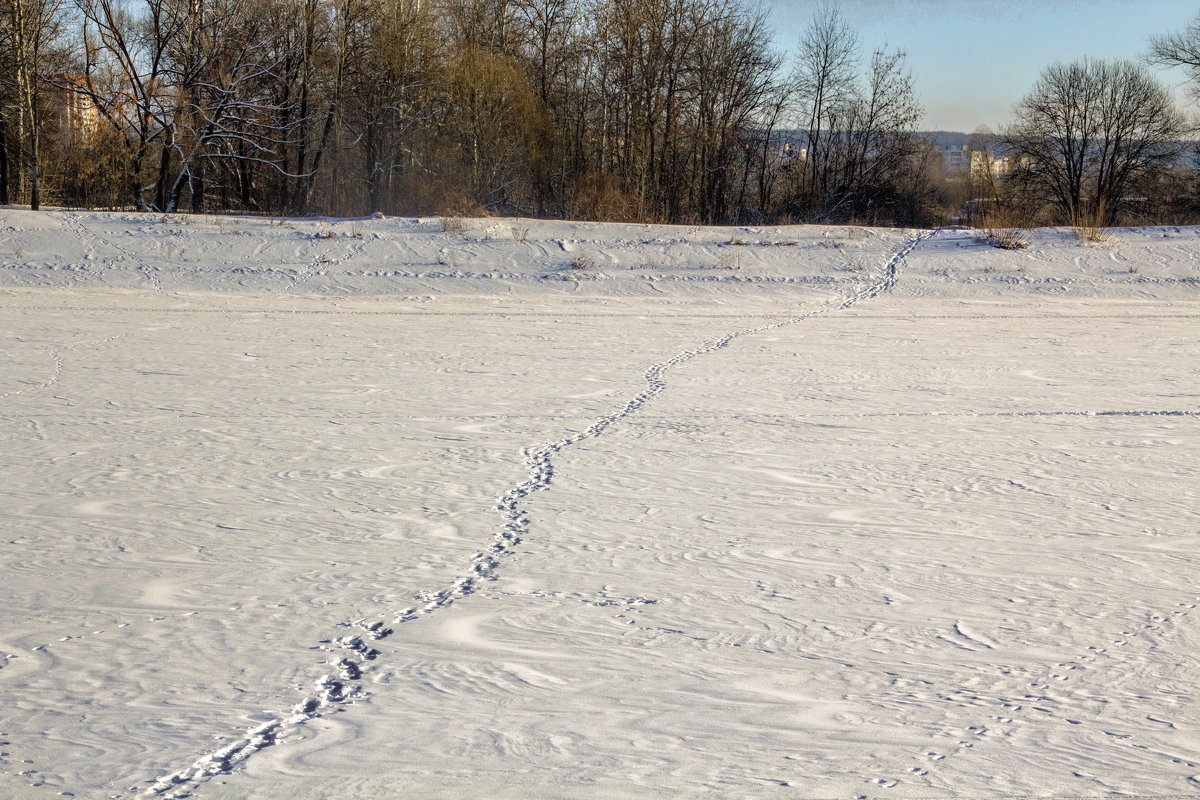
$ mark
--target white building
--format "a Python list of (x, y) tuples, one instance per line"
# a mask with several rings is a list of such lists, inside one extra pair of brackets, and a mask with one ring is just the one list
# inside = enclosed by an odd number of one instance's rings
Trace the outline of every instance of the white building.
[(937, 144), (937, 151), (942, 159), (943, 175), (950, 175), (965, 173), (971, 168), (972, 154), (968, 145)]

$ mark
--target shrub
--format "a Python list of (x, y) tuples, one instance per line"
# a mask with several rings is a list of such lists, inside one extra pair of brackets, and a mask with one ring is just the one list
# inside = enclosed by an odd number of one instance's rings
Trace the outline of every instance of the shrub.
[(1074, 228), (1075, 234), (1082, 240), (1094, 244), (1100, 244), (1106, 242), (1109, 237), (1109, 233), (1108, 229), (1097, 223), (1090, 223)]
[(1028, 235), (1026, 230), (1019, 228), (992, 228), (987, 230), (987, 243), (996, 248), (1010, 250), (1020, 250), (1028, 247)]
[(466, 221), (459, 217), (440, 217), (441, 230), (446, 233), (465, 234), (468, 229)]

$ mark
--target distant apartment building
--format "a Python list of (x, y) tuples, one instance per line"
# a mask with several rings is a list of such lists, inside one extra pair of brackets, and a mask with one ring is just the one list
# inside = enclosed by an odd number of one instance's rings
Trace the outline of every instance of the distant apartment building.
[(942, 162), (943, 174), (947, 176), (964, 173), (973, 167), (972, 158), (972, 151), (968, 145), (944, 144), (937, 144), (937, 150)]
[(1011, 172), (1015, 163), (1012, 157), (998, 153), (994, 147), (989, 150), (972, 150), (970, 164), (971, 174), (979, 176), (1003, 177)]
[[(1014, 164), (1013, 159), (1004, 152), (1000, 144), (994, 141), (973, 145), (965, 142), (966, 134), (943, 133), (925, 134), (930, 137), (934, 150), (938, 155), (943, 176), (947, 178), (967, 174), (978, 177), (989, 175), (995, 178), (1003, 177), (1012, 171)], [(808, 160), (808, 148), (802, 145), (803, 140), (801, 132), (787, 132), (777, 146), (777, 157), (784, 162), (803, 162)], [(955, 137), (950, 141), (939, 141), (937, 137)]]
[(978, 177), (986, 176), (1001, 177), (1012, 171), (1013, 163), (1012, 158), (1003, 153), (997, 142), (976, 147), (966, 144), (936, 143), (935, 148), (941, 160), (943, 175), (947, 177), (966, 174)]
[(54, 100), (53, 109), (58, 119), (60, 130), (75, 135), (90, 133), (96, 129), (99, 121), (99, 115), (96, 107), (87, 95), (76, 90), (84, 85), (84, 77), (68, 74), (59, 75), (55, 82), (58, 87), (54, 92)]

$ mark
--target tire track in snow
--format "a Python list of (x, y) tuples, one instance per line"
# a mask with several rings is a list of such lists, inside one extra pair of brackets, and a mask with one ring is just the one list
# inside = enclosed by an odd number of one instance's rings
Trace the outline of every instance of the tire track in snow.
[(381, 618), (340, 622), (339, 627), (349, 630), (343, 635), (321, 643), (334, 655), (328, 663), (332, 671), (317, 679), (308, 695), (289, 710), (251, 728), (232, 743), (204, 755), (188, 767), (154, 779), (143, 793), (169, 800), (182, 800), (210, 778), (231, 772), (257, 752), (276, 743), (289, 727), (300, 725), (354, 701), (364, 693), (360, 679), (383, 653), (374, 644), (394, 634), (397, 627), (452, 606), (455, 602), (477, 592), (486, 582), (497, 580), (502, 563), (530, 531), (530, 519), (523, 507), (531, 494), (550, 488), (555, 471), (554, 456), (563, 450), (603, 434), (609, 428), (637, 412), (667, 388), (666, 374), (673, 368), (704, 355), (721, 350), (739, 338), (789, 326), (826, 313), (842, 310), (891, 290), (896, 284), (898, 267), (916, 246), (941, 230), (924, 231), (912, 237), (885, 262), (880, 279), (837, 304), (760, 326), (732, 331), (648, 367), (643, 374), (644, 388), (618, 409), (593, 421), (584, 431), (547, 444), (526, 448), (523, 455), (530, 474), (499, 497), (495, 507), (503, 519), (487, 548), (473, 555), (466, 573), (445, 586), (417, 594), (420, 604)]
[(657, 275), (631, 271), (614, 273), (577, 271), (529, 273), (521, 272), (472, 272), (457, 270), (441, 270), (419, 271), (392, 269), (378, 269), (346, 274), (351, 277), (374, 277), (419, 280), (494, 280), (527, 283), (590, 283), (632, 280), (652, 285), (656, 283), (704, 283), (750, 285), (773, 285), (834, 286), (838, 284), (852, 282), (853, 279), (831, 276), (790, 276), (703, 274), (697, 275), (667, 274)]

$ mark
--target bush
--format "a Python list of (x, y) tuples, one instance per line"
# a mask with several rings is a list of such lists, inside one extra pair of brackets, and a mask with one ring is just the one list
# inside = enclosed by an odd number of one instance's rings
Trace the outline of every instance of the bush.
[(1109, 232), (1107, 228), (1097, 223), (1092, 223), (1080, 226), (1074, 229), (1075, 234), (1082, 240), (1094, 244), (1100, 244), (1106, 242), (1109, 237)]
[(459, 217), (441, 217), (440, 222), (442, 231), (446, 233), (465, 234), (468, 229), (466, 221)]
[(1028, 247), (1028, 235), (1026, 230), (1018, 228), (987, 229), (986, 242), (995, 248), (1010, 250), (1020, 250)]

